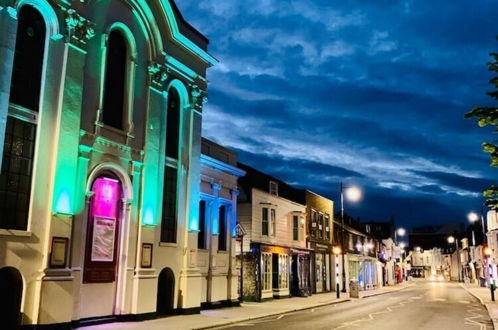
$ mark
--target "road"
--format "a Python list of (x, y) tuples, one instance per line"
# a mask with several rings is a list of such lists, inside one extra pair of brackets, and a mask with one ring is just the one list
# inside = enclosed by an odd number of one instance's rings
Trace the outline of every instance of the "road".
[(493, 329), (492, 323), (484, 306), (456, 283), (440, 282), (417, 282), (416, 285), (401, 291), (360, 299), (356, 299), (350, 302), (327, 306), (236, 324), (218, 329), (256, 330), (271, 329), (299, 330), (308, 329), (346, 330), (351, 329), (380, 329), (385, 330), (396, 329), (409, 330), (422, 329), (427, 330), (432, 329), (436, 330), (449, 329), (453, 330), (466, 329), (478, 329), (482, 330)]

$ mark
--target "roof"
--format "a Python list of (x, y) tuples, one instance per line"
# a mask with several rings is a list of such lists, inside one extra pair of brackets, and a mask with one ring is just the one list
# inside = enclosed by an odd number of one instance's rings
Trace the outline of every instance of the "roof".
[(249, 201), (252, 194), (249, 193), (252, 188), (255, 188), (269, 193), (270, 180), (278, 184), (278, 196), (306, 206), (304, 190), (295, 188), (281, 180), (262, 172), (247, 165), (239, 162), (237, 167), (246, 171), (246, 175), (238, 179), (240, 189), (244, 192)]
[(174, 15), (177, 22), (179, 31), (185, 36), (187, 37), (195, 44), (203, 50), (206, 51), (209, 44), (209, 39), (200, 32), (186, 21), (177, 6), (174, 0), (168, 0), (173, 10)]

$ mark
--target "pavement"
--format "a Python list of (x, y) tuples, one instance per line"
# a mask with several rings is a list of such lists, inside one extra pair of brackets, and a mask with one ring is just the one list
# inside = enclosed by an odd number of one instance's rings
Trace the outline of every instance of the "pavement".
[(295, 330), (309, 329), (338, 330), (358, 329), (365, 330), (385, 330), (390, 329), (417, 330), (452, 330), (469, 329), (490, 330), (494, 327), (485, 308), (478, 299), (464, 290), (458, 283), (430, 281), (416, 281), (413, 285), (399, 291), (392, 291), (382, 295), (375, 295), (365, 299), (354, 299), (341, 304), (335, 304), (254, 320), (247, 321), (223, 327), (220, 329), (247, 330), (272, 330), (276, 329)]
[[(273, 317), (281, 318), (283, 315), (299, 311), (312, 310), (329, 306), (336, 306), (339, 304), (354, 301), (363, 301), (363, 298), (373, 297), (406, 289), (414, 285), (413, 283), (403, 283), (398, 285), (379, 289), (360, 292), (360, 299), (349, 298), (349, 294), (341, 293), (341, 297), (337, 300), (335, 292), (315, 294), (309, 297), (295, 297), (283, 299), (277, 299), (261, 303), (253, 302), (242, 303), (240, 307), (231, 307), (209, 310), (202, 310), (201, 314), (191, 315), (181, 315), (140, 322), (125, 322), (113, 323), (83, 327), (79, 329), (92, 330), (101, 330), (105, 329), (110, 330), (120, 329), (127, 330), (138, 330), (145, 329), (149, 330), (170, 329), (206, 329), (215, 328), (253, 321), (264, 318)], [(370, 298), (365, 300), (374, 299)]]
[[(485, 306), (492, 321), (494, 326), (494, 329), (498, 329), (498, 302), (496, 301), (493, 302), (491, 299), (491, 293), (489, 288), (485, 287), (481, 287), (475, 284), (461, 283), (460, 285), (468, 292), (478, 299), (481, 303), (481, 304)], [(496, 300), (498, 300), (498, 291), (495, 291)]]

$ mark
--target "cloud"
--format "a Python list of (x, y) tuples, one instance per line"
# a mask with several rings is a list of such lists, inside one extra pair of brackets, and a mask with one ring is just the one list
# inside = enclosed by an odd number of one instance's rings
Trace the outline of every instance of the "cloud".
[(241, 159), (250, 165), (299, 185), (308, 186), (337, 200), (337, 184), (342, 180), (351, 180), (365, 188), (364, 202), (350, 206), (352, 212), (369, 219), (387, 219), (392, 215), (405, 224), (437, 222), (464, 218), (465, 211), (483, 203), (479, 192), (496, 176), (496, 170), (489, 168), (487, 156), (481, 152), (480, 142), (490, 137), (491, 131), (477, 127), (472, 121), (463, 119), (463, 115), (475, 104), (487, 105), (493, 101), (485, 95), (491, 75), (485, 65), (489, 53), (498, 47), (494, 38), (496, 31), (494, 14), (498, 9), (496, 0), (454, 3), (450, 0), (432, 2), (403, 0), (351, 1), (312, 0), (198, 1), (186, 0), (178, 3), (186, 19), (211, 39), (210, 50), (222, 62), (208, 71), (209, 101), (203, 112), (203, 135), (238, 151)]

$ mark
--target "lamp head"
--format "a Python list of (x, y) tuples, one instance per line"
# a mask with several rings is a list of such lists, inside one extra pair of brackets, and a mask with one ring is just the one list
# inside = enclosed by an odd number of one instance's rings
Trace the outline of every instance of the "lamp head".
[(406, 232), (407, 231), (403, 228), (398, 228), (397, 231), (397, 235), (400, 236), (405, 236)]
[(450, 235), (447, 239), (448, 243), (452, 244), (455, 243), (455, 237), (451, 236)]
[(471, 222), (475, 222), (479, 220), (479, 215), (475, 212), (469, 212), (467, 216), (468, 220)]
[(360, 200), (362, 196), (362, 192), (361, 191), (358, 187), (352, 186), (350, 187), (348, 187), (345, 191), (345, 193), (347, 200), (354, 202), (356, 202)]

